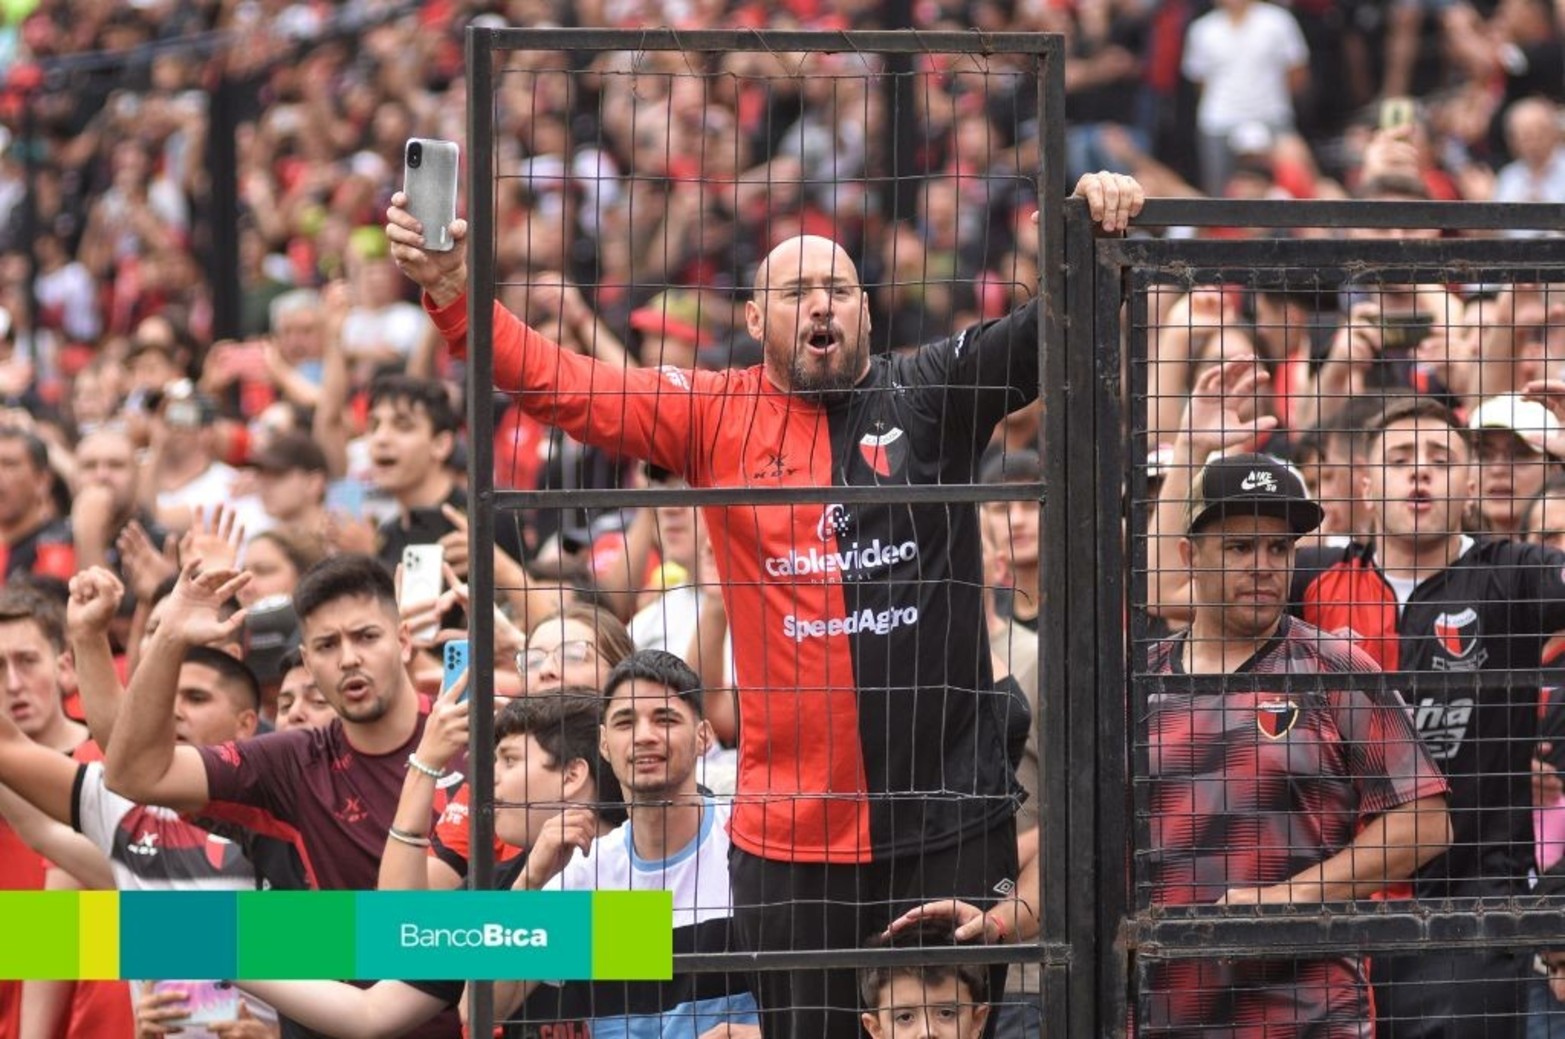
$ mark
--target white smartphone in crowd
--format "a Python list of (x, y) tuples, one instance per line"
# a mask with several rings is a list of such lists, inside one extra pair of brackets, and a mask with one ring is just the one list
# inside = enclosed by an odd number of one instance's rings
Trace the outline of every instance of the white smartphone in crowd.
[(426, 250), (443, 252), (453, 250), (455, 243), (449, 232), (449, 224), (456, 219), (459, 170), (459, 146), (454, 142), (436, 139), (410, 138), (405, 146), (404, 192), (408, 198), (407, 211), (422, 224)]
[[(399, 605), (402, 609), (429, 602), (439, 597), (443, 590), (443, 547), (439, 544), (418, 544), (405, 546), (402, 562), (401, 595)], [(416, 639), (433, 639), (437, 632), (438, 622), (432, 622), (423, 628), (412, 632)]]

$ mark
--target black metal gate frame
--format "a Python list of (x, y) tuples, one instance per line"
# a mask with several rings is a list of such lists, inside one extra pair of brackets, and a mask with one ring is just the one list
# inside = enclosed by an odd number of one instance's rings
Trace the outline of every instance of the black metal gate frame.
[[(1233, 908), (1132, 906), (1136, 851), (1150, 845), (1144, 792), (1131, 777), (1146, 774), (1146, 699), (1149, 693), (1248, 688), (1323, 688), (1319, 676), (1141, 676), (1130, 655), (1147, 634), (1126, 629), (1126, 605), (1147, 603), (1147, 348), (1149, 287), (1226, 283), (1258, 288), (1329, 287), (1370, 271), (1383, 283), (1413, 282), (1437, 268), (1470, 281), (1565, 283), (1565, 251), (1556, 240), (1469, 238), (1412, 241), (1093, 239), (1084, 205), (1067, 202), (1067, 344), (1049, 382), (1050, 485), (1064, 490), (1050, 498), (1048, 566), (1066, 566), (1065, 595), (1073, 621), (1091, 614), (1096, 626), (1074, 623), (1068, 636), (1051, 630), (1050, 656), (1064, 648), (1064, 704), (1073, 738), (1068, 748), (1070, 775), (1093, 775), (1097, 794), (1069, 786), (1072, 900), (1097, 907), (1096, 1013), (1072, 1013), (1069, 1033), (1074, 1039), (1124, 1033), (1132, 1009), (1135, 956), (1170, 958), (1310, 955), (1324, 950), (1399, 951), (1436, 945), (1454, 947), (1538, 946), (1565, 933), (1565, 903), (1534, 898)], [(1216, 200), (1153, 200), (1137, 226), (1440, 228), (1489, 232), (1512, 228), (1565, 230), (1565, 206), (1423, 202), (1239, 202)], [(1411, 687), (1411, 674), (1331, 675), (1333, 688)], [(1560, 675), (1535, 669), (1485, 673), (1485, 681), (1541, 684)], [(1475, 684), (1472, 675), (1419, 673), (1416, 684), (1424, 689)], [(1122, 386), (1121, 342), (1130, 350), (1129, 386)], [(1072, 992), (1085, 997), (1085, 971), (1072, 974)], [(1091, 942), (1073, 933), (1071, 948), (1082, 953)], [(1119, 489), (1129, 489), (1128, 529)]]
[[(493, 481), (493, 308), (496, 296), (494, 107), (495, 87), (497, 60), (510, 51), (735, 51), (922, 54), (1027, 55), (1034, 57), (1042, 128), (1041, 166), (1035, 175), (1040, 202), (1043, 317), (1038, 346), (1044, 357), (1045, 386), (1062, 386), (1065, 325), (1064, 41), (1058, 34), (1002, 34), (890, 31), (837, 32), (550, 29), (468, 29), (466, 43), (468, 110), (469, 350), (467, 397), (470, 434), (470, 584), (475, 605), (495, 601), (493, 555), (496, 510), (561, 507), (622, 508), (665, 505), (881, 503), (1043, 500), (1046, 480), (995, 487), (948, 485), (892, 487), (653, 489), (597, 491), (498, 491)], [(1044, 843), (1041, 942), (997, 947), (677, 956), (676, 971), (758, 971), (796, 968), (944, 962), (1043, 963), (1046, 1013), (1060, 1021), (1072, 992), (1087, 999), (1070, 1003), (1083, 1028), (1096, 1022), (1093, 998), (1068, 978), (1071, 963), (1093, 964), (1096, 929), (1074, 915), (1073, 906), (1092, 905), (1092, 899), (1072, 901), (1066, 880), (1077, 875), (1061, 838)], [(470, 745), (470, 775), (474, 791), (471, 875), (475, 889), (493, 886), (493, 617), (480, 608), (470, 613), (475, 708)], [(1091, 784), (1073, 783), (1065, 766), (1067, 746), (1063, 692), (1066, 655), (1053, 632), (1046, 636), (1038, 726), (1045, 769), (1039, 787), (1065, 796), (1043, 798), (1040, 823), (1050, 835), (1070, 833), (1073, 797), (1091, 805)], [(487, 1036), (494, 1022), (491, 985), (478, 983), (470, 989), (470, 1033)], [(1044, 601), (1065, 602), (1064, 571), (1055, 548), (1044, 578)], [(1062, 443), (1064, 410), (1049, 403), (1047, 443)], [(1049, 529), (1064, 529), (1065, 495), (1046, 502)], [(1090, 870), (1070, 883), (1079, 891)]]

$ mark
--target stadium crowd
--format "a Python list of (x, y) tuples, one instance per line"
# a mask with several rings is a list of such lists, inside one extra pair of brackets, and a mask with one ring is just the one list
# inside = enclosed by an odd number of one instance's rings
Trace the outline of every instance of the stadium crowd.
[[(0, 13), (0, 704), (0, 889), (456, 888), (468, 882), (470, 789), (462, 782), (470, 711), (440, 662), (468, 610), (464, 281), (418, 248), (394, 203), (408, 137), (464, 138), (463, 30), (469, 25), (886, 28), (887, 5), (790, 0), (295, 2), (284, 0), (22, 0)], [(776, 483), (858, 467), (860, 483), (928, 463), (923, 483), (1039, 480), (1037, 370), (1017, 369), (1039, 273), (1036, 88), (1023, 62), (924, 54), (913, 60), (910, 114), (887, 99), (879, 55), (524, 52), (507, 57), (496, 96), (499, 301), (523, 322), (494, 432), (496, 486), (553, 489)], [(658, 886), (675, 891), (680, 950), (823, 948), (866, 941), (1020, 941), (1037, 934), (1038, 748), (1026, 721), (1036, 706), (1040, 521), (1035, 505), (994, 501), (969, 518), (868, 519), (838, 506), (788, 512), (790, 551), (737, 563), (737, 545), (776, 543), (753, 511), (541, 509), (497, 519), (495, 627), (497, 858), (501, 883), (521, 889)], [(1323, 511), (1293, 570), (1300, 619), (1359, 642), (1354, 668), (1442, 669), (1410, 647), (1443, 640), (1461, 661), (1523, 669), (1551, 661), (1560, 529), (1565, 438), (1557, 288), (1439, 284), (1360, 293), (1195, 291), (1155, 300), (1147, 424), (1154, 491), (1150, 631), (1182, 632), (1203, 604), (1173, 546), (1199, 533), (1186, 512), (1207, 457), (1257, 445), (1292, 462)], [(1069, 176), (1129, 174), (1152, 196), (1565, 201), (1565, 11), (1542, 0), (1370, 2), (919, 0), (915, 28), (1065, 32)], [(782, 984), (714, 974), (656, 986), (525, 985), (499, 992), (523, 1036), (787, 1037), (1040, 1035), (1039, 977), (1034, 969), (913, 975), (923, 1010), (910, 1018), (900, 973), (792, 972)], [(702, 452), (733, 416), (651, 436), (571, 403), (524, 362), (540, 340), (560, 344), (562, 372), (609, 372), (644, 390), (672, 368), (705, 393), (772, 361), (776, 296), (789, 286), (826, 309), (795, 348), (829, 368), (859, 334), (898, 389), (972, 378), (960, 413), (919, 405), (970, 435), (958, 460), (877, 411), (831, 429), (832, 470), (791, 441), (727, 474)], [(1533, 694), (1464, 748), (1456, 705), (1402, 690), (1448, 783), (1407, 784), (1406, 803), (1448, 796), (1452, 843), (1420, 831), (1418, 860), (1394, 865), (1423, 897), (1521, 893), (1565, 851), (1559, 719)], [(189, 980), (164, 984), (0, 982), (0, 1038), (204, 1036), (459, 1034), (460, 984), (254, 984), (220, 1024), (188, 1024)], [(1386, 1035), (1552, 1035), (1565, 1018), (1530, 950), (1403, 969), (1376, 1000)], [(1389, 481), (1392, 433), (1442, 428), (1441, 489), (1401, 493)], [(915, 211), (895, 214), (881, 188), (894, 117), (914, 126)], [(1388, 575), (1392, 621), (1369, 627), (1324, 580), (1353, 568)], [(215, 229), (214, 130), (236, 133), (238, 228)], [(444, 554), (439, 598), (411, 601), (399, 588), (407, 549), (431, 544)], [(1420, 582), (1468, 562), (1516, 576), (1501, 590), (1419, 591)], [(776, 762), (812, 758), (810, 715), (827, 720), (822, 787)], [(237, 326), (220, 329), (215, 275), (238, 255)], [(804, 617), (816, 589), (851, 587), (830, 624)], [(859, 660), (810, 656), (826, 634), (858, 637)], [(1434, 634), (1396, 627), (1417, 595), (1431, 598)], [(764, 726), (765, 693), (820, 697)], [(806, 796), (825, 788), (871, 803), (858, 818)], [(1200, 1034), (1217, 1023), (1148, 1016), (1156, 1034)], [(749, 621), (786, 614), (786, 638), (753, 636)], [(967, 347), (1004, 365), (963, 376)], [(1498, 604), (1504, 617), (1463, 620), (1465, 604)], [(956, 897), (955, 920), (912, 904)], [(1367, 1035), (1358, 1000), (1339, 1034)], [(1300, 1017), (1265, 1034), (1305, 1034)], [(1474, 622), (1506, 649), (1479, 646)]]

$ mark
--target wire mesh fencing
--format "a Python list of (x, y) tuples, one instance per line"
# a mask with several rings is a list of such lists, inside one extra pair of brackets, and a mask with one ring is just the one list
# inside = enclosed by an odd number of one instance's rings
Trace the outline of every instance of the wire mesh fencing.
[[(579, 889), (662, 888), (674, 892), (676, 975), (671, 983), (526, 984), (474, 990), (476, 1021), (495, 1011), (517, 1035), (669, 1028), (682, 1035), (759, 1022), (768, 1036), (858, 1036), (877, 1012), (992, 1029), (1013, 1015), (1023, 1034), (1040, 1034), (1040, 965), (1050, 954), (1038, 858), (1052, 798), (1040, 795), (1039, 663), (1041, 458), (1037, 449), (1042, 343), (1060, 330), (1058, 309), (1039, 303), (1062, 283), (1060, 132), (1058, 37), (880, 33), (712, 33), (485, 30), (470, 34), (469, 208), (476, 241), (467, 298), (434, 316), (449, 340), (468, 333), (475, 545), (514, 545), (510, 559), (480, 551), (472, 562), (473, 611), (478, 703), (503, 703), (493, 724), (475, 724), (474, 748), (496, 743), (496, 800), (473, 806), (473, 882)], [(507, 747), (571, 725), (531, 701), (587, 698), (597, 690), (601, 753), (582, 753), (575, 800), (563, 799), (561, 740), (538, 775)], [(488, 826), (507, 846), (528, 848), (520, 867), (495, 869)], [(474, 763), (475, 789), (492, 782)]]

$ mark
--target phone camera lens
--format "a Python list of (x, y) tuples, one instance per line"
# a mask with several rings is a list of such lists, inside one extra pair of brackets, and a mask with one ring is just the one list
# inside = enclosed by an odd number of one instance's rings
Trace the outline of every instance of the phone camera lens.
[(415, 142), (409, 144), (407, 151), (407, 166), (415, 168), (421, 165), (422, 149), (421, 144)]

